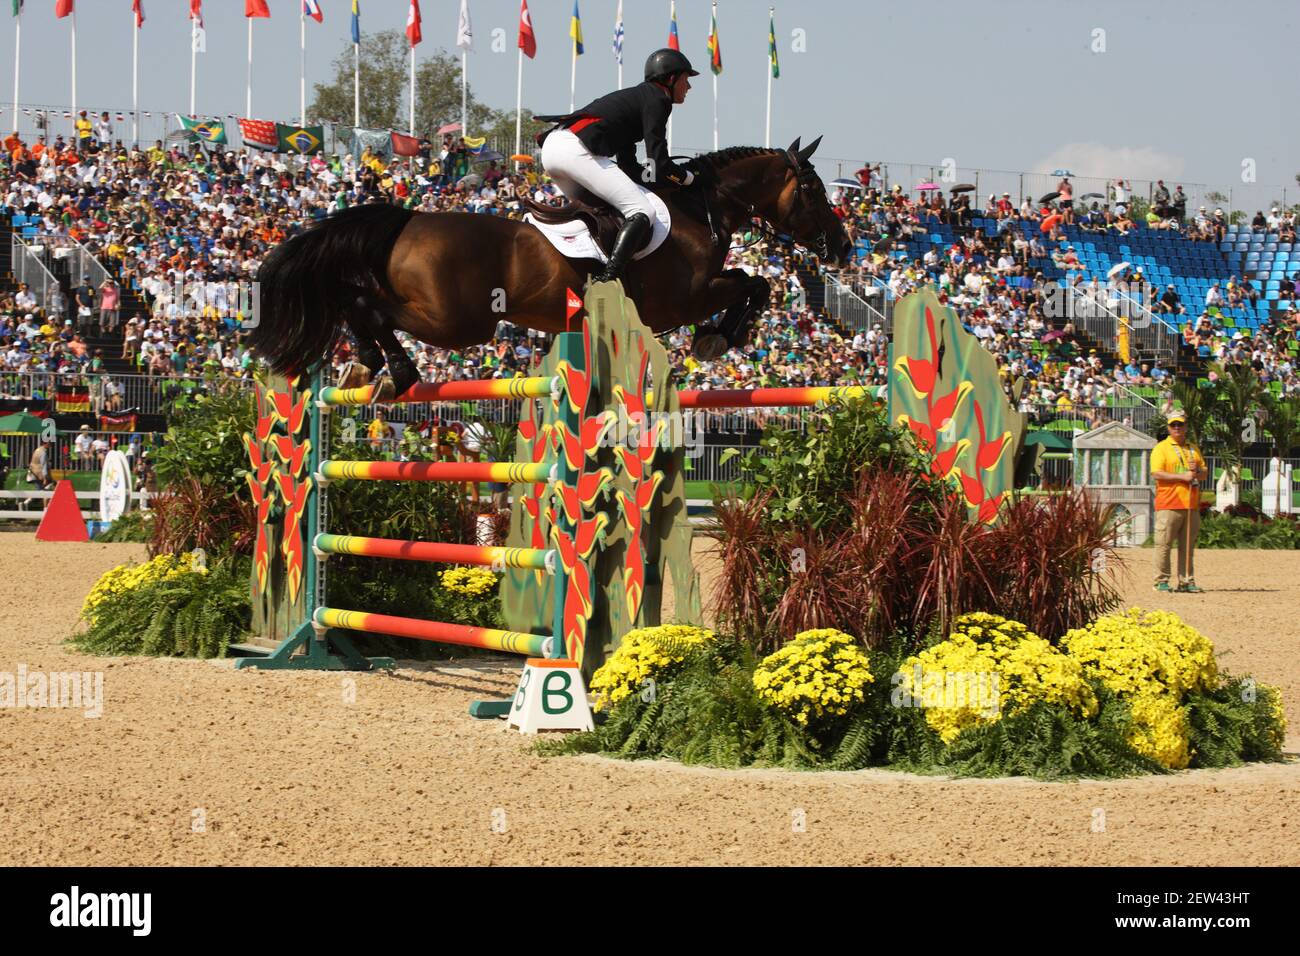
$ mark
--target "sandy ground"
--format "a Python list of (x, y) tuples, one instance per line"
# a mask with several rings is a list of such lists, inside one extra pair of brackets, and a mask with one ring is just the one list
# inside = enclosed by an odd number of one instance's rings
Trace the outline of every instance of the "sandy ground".
[[(471, 699), (509, 694), (517, 666), (480, 663), (400, 667), (394, 675), (234, 671), (229, 662), (99, 658), (70, 652), (63, 642), (72, 631), (82, 599), (98, 574), (143, 552), (139, 546), (40, 544), (28, 533), (0, 534), (0, 579), (10, 584), (0, 617), (0, 670), (103, 671), (105, 710), (99, 720), (57, 708), (0, 711), (0, 865), (579, 864), (1300, 864), (1300, 762), (1107, 782), (1049, 784), (1023, 780), (955, 781), (876, 771), (846, 773), (732, 772), (589, 758), (541, 759), (500, 721), (473, 721), (465, 713)], [(1203, 552), (1197, 574), (1206, 595), (1155, 595), (1148, 586), (1149, 553), (1135, 552), (1128, 603), (1173, 608), (1215, 639), (1224, 667), (1282, 686), (1291, 728), (1288, 751), (1300, 750), (1300, 552)], [(356, 703), (345, 703), (345, 687), (353, 680)]]

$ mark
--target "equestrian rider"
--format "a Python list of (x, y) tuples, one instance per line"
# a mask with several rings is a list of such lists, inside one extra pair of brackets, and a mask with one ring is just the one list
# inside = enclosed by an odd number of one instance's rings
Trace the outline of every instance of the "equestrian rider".
[[(682, 103), (690, 86), (689, 77), (698, 75), (682, 52), (666, 48), (656, 51), (646, 60), (643, 83), (602, 96), (574, 113), (558, 116), (540, 116), (536, 119), (558, 124), (539, 136), (543, 167), (569, 200), (577, 197), (582, 189), (607, 201), (625, 217), (606, 266), (595, 281), (608, 281), (619, 277), (628, 262), (650, 237), (655, 213), (643, 183), (667, 182), (680, 186), (690, 186), (695, 174), (674, 164), (668, 157), (665, 129), (673, 105)], [(647, 162), (643, 171), (637, 168), (635, 144), (644, 139)]]

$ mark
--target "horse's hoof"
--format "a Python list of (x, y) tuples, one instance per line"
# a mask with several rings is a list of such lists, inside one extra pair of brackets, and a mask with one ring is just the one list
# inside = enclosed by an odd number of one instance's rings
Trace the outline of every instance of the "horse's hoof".
[(398, 393), (391, 376), (384, 372), (372, 382), (372, 389), (371, 402), (384, 403), (391, 402), (396, 398)]
[(705, 361), (715, 360), (725, 353), (729, 347), (726, 339), (723, 335), (713, 332), (708, 332), (695, 338), (692, 351), (694, 356), (698, 359)]
[(340, 388), (351, 388), (362, 387), (372, 379), (373, 371), (359, 362), (353, 362), (346, 365), (340, 376), (338, 384)]

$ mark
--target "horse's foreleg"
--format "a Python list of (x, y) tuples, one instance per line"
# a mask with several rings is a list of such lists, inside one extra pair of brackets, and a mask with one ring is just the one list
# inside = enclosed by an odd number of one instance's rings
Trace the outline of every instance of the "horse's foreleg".
[(770, 297), (770, 287), (766, 279), (748, 274), (740, 269), (728, 269), (709, 281), (698, 311), (708, 314), (723, 313), (722, 319), (717, 324), (703, 324), (696, 326), (696, 356), (703, 358), (716, 358), (724, 349), (743, 346), (747, 338), (750, 324), (754, 316), (760, 312)]
[[(378, 353), (382, 350), (392, 382), (395, 396), (403, 393), (419, 380), (418, 368), (398, 341), (395, 334), (396, 324), (391, 315), (370, 298), (363, 296), (357, 299), (358, 314), (363, 317), (356, 321), (368, 331), (373, 352), (366, 353), (376, 360), (375, 371), (384, 363), (378, 361)], [(369, 361), (361, 360), (369, 365)]]
[[(356, 309), (347, 319), (348, 326), (351, 331), (356, 344), (355, 354), (357, 363), (364, 371), (365, 381), (369, 381), (385, 365), (383, 354), (375, 338), (368, 304), (364, 298), (358, 298), (355, 304)], [(352, 381), (349, 375), (349, 381), (340, 383), (344, 388), (363, 383)]]

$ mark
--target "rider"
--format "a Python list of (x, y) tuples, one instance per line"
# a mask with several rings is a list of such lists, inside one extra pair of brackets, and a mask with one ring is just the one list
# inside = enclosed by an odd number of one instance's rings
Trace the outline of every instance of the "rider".
[[(682, 103), (690, 86), (689, 77), (698, 75), (682, 52), (665, 48), (652, 53), (645, 63), (644, 83), (602, 96), (573, 114), (535, 117), (558, 125), (538, 136), (544, 168), (568, 198), (574, 198), (579, 188), (606, 200), (625, 217), (607, 265), (595, 281), (608, 281), (620, 276), (625, 265), (650, 237), (654, 212), (647, 189), (632, 177), (639, 176), (643, 182), (667, 182), (681, 186), (691, 185), (695, 174), (674, 164), (668, 157), (665, 129), (673, 105)], [(644, 139), (647, 162), (644, 172), (637, 171), (635, 144)]]

